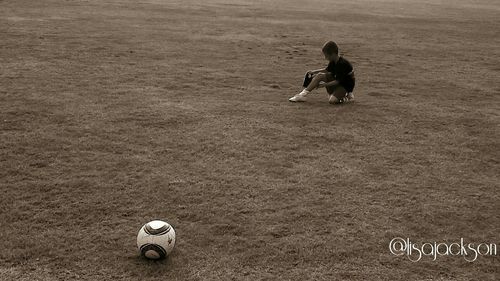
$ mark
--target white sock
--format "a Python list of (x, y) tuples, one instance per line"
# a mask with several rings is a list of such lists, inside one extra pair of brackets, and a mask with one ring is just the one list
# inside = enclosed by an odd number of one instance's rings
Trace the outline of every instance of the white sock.
[(303, 89), (300, 94), (302, 95), (306, 95), (310, 93), (311, 92), (306, 89)]

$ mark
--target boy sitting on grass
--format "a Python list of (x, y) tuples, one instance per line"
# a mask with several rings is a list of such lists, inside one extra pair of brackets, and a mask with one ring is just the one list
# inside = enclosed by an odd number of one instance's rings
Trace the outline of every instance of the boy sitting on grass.
[(299, 93), (289, 99), (290, 102), (303, 102), (307, 100), (306, 96), (315, 89), (325, 87), (329, 96), (329, 102), (332, 104), (340, 104), (351, 100), (354, 98), (353, 91), (355, 84), (355, 80), (353, 68), (350, 62), (344, 58), (338, 55), (338, 47), (336, 43), (331, 41), (325, 43), (322, 49), (325, 59), (329, 61), (328, 66), (324, 69), (320, 69), (307, 72), (306, 77), (313, 77), (309, 84), (305, 82), (304, 86), (306, 87)]

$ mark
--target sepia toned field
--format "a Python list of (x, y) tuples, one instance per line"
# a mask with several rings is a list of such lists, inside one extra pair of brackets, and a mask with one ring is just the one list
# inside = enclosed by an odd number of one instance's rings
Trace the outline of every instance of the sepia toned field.
[[(500, 244), (500, 20), (500, 4), (497, 0), (457, 1), (421, 0), (275, 0), (138, 0), (0, 0), (0, 280), (485, 280), (497, 280), (500, 275), (500, 254), (479, 256), (475, 262), (467, 262), (463, 256), (425, 256), (417, 262), (390, 253), (389, 242), (398, 236), (416, 243), (453, 242)], [(307, 103), (289, 103), (287, 99), (300, 91), (304, 72), (326, 66), (320, 47), (329, 39), (338, 42), (341, 54), (354, 64), (357, 82), (354, 102), (339, 106), (330, 105), (324, 89), (312, 95)], [(172, 256), (164, 261), (149, 261), (140, 257), (135, 246), (137, 232), (143, 224), (156, 218), (171, 222), (177, 233), (177, 244)]]

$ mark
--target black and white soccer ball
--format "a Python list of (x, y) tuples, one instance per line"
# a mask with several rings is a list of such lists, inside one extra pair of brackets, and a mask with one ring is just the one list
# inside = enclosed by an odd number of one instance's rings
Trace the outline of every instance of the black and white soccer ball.
[(141, 255), (149, 259), (155, 259), (153, 260), (162, 259), (168, 257), (174, 249), (176, 236), (174, 228), (166, 222), (158, 220), (154, 220), (145, 224), (139, 231), (137, 238), (137, 245)]

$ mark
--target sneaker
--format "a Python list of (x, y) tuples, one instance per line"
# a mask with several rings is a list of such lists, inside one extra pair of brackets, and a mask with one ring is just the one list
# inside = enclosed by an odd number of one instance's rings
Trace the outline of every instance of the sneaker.
[(351, 93), (348, 93), (346, 97), (348, 102), (349, 101), (350, 101), (354, 99), (354, 95), (351, 91)]
[(306, 95), (301, 92), (301, 93), (298, 94), (294, 96), (289, 99), (290, 102), (305, 102), (307, 100)]

